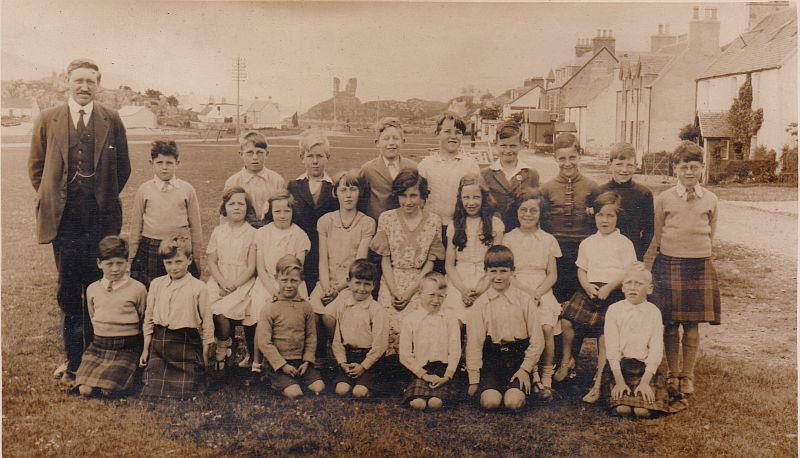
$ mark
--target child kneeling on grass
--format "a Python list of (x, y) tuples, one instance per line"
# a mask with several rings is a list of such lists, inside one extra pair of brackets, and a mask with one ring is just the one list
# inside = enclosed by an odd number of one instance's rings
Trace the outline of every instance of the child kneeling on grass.
[(526, 397), (531, 391), (531, 373), (536, 366), (544, 348), (544, 338), (538, 316), (536, 301), (521, 290), (511, 285), (511, 277), (514, 271), (514, 256), (506, 246), (496, 245), (488, 249), (483, 263), (490, 283), (490, 289), (476, 300), (469, 313), (467, 321), (467, 337), (466, 362), (469, 379), (469, 395), (473, 396), (480, 390), (480, 405), (485, 409), (497, 409), (503, 404), (507, 409), (520, 410), (526, 403)]
[(133, 382), (139, 356), (142, 350), (142, 339), (140, 324), (144, 315), (147, 292), (144, 285), (128, 276), (128, 245), (126, 241), (116, 236), (108, 236), (100, 240), (97, 263), (103, 274), (103, 278), (91, 284), (87, 290), (87, 306), (94, 330), (94, 339), (85, 352), (76, 376), (76, 385), (80, 394), (88, 397), (100, 393), (105, 396), (127, 390)]
[(162, 241), (158, 251), (168, 275), (153, 279), (148, 294), (143, 328), (144, 346), (139, 363), (145, 369), (142, 395), (147, 397), (187, 399), (203, 388), (203, 384), (210, 346), (214, 339), (214, 328), (211, 308), (208, 303), (207, 285), (188, 273), (192, 260), (192, 243), (185, 235), (174, 235)]
[(447, 282), (442, 274), (435, 272), (430, 272), (423, 277), (420, 286), (420, 307), (408, 314), (403, 320), (400, 334), (399, 351), (400, 361), (416, 378), (405, 390), (405, 398), (411, 407), (418, 410), (432, 409), (436, 410), (452, 399), (452, 381), (461, 358), (461, 337), (459, 320), (457, 316), (443, 310), (442, 305), (447, 294)]
[(297, 293), (303, 281), (303, 267), (299, 259), (291, 255), (287, 255), (278, 260), (275, 268), (278, 291), (276, 297), (261, 310), (256, 333), (259, 348), (271, 367), (267, 374), (271, 385), (289, 399), (295, 399), (304, 395), (300, 383), (304, 383), (307, 388), (316, 394), (322, 392), (325, 386), (318, 370), (314, 368), (316, 344), (317, 339), (315, 314), (309, 302)]
[(606, 372), (604, 389), (611, 412), (621, 416), (633, 414), (638, 417), (648, 417), (653, 412), (673, 413), (684, 409), (689, 405), (678, 391), (667, 387), (663, 374), (658, 371), (664, 353), (662, 316), (659, 308), (647, 301), (647, 295), (653, 292), (652, 276), (644, 267), (642, 263), (634, 263), (626, 271), (621, 285), (626, 299), (612, 304), (606, 314), (604, 328), (605, 342), (608, 365), (613, 378)]
[(335, 330), (333, 334), (332, 350), (339, 368), (335, 380), (336, 395), (344, 396), (350, 394), (351, 390), (354, 397), (363, 398), (371, 394), (375, 379), (375, 367), (388, 348), (389, 324), (385, 308), (372, 298), (372, 291), (377, 281), (377, 269), (372, 263), (364, 259), (358, 259), (351, 264), (347, 280), (349, 295), (341, 295), (342, 300), (326, 308), (324, 318), (328, 318), (331, 313), (335, 320)]

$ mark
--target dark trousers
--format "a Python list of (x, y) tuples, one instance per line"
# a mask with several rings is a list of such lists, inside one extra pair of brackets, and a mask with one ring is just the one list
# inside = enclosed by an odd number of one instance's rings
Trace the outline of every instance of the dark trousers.
[[(445, 258), (440, 260), (435, 260), (434, 262), (433, 271), (438, 272), (444, 275), (446, 274)], [(441, 225), (441, 233), (442, 243), (446, 251), (448, 243), (446, 234), (448, 225)]]
[(102, 274), (97, 265), (98, 244), (103, 235), (97, 226), (98, 208), (93, 196), (86, 196), (72, 191), (68, 196), (56, 239), (52, 243), (58, 276), (57, 289), (57, 302), (63, 313), (63, 336), (69, 371), (73, 372), (77, 371), (84, 351), (93, 339), (93, 329), (88, 313), (86, 298), (86, 290), (89, 285), (101, 278)]

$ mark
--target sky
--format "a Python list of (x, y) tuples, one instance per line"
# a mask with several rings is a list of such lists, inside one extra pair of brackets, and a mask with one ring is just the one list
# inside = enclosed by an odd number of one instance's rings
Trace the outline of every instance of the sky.
[(618, 50), (646, 51), (659, 23), (669, 23), (673, 34), (687, 33), (693, 6), (717, 8), (721, 27), (721, 45), (735, 38), (746, 28), (747, 10), (745, 3), (469, 3), (311, 2), (293, 3), (212, 1), (120, 1), (2, 0), (2, 75), (45, 76), (66, 66), (75, 57), (88, 57), (99, 63), (107, 88), (126, 84), (137, 90), (156, 88), (167, 94), (192, 92), (203, 101), (210, 95), (235, 98), (236, 84), (231, 75), (233, 58), (240, 56), (246, 59), (246, 80), (240, 85), (241, 99), (270, 98), (284, 105), (305, 109), (331, 96), (334, 76), (342, 79), (342, 90), (350, 77), (358, 78), (357, 96), (362, 100), (419, 98), (444, 101), (456, 96), (468, 85), (497, 95), (533, 76), (545, 76), (550, 69), (572, 59), (577, 38), (592, 38), (598, 29), (611, 29)]

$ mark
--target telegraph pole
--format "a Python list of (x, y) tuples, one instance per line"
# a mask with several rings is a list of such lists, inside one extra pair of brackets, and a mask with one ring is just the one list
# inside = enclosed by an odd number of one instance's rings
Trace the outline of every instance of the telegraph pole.
[(232, 79), (236, 81), (237, 97), (236, 103), (237, 105), (236, 128), (236, 135), (238, 139), (240, 132), (240, 86), (241, 82), (245, 81), (247, 76), (246, 73), (246, 59), (242, 57), (238, 56), (233, 60), (232, 71)]

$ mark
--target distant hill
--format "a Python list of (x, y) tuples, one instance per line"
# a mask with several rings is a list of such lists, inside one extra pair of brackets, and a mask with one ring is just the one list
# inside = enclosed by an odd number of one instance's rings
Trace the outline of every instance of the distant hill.
[[(375, 122), (377, 117), (391, 116), (400, 118), (404, 122), (420, 122), (434, 117), (448, 108), (447, 102), (430, 101), (413, 98), (406, 101), (384, 100), (362, 103), (358, 98), (345, 93), (339, 93), (336, 97), (336, 114), (339, 121), (348, 120), (355, 123)], [(300, 116), (300, 120), (333, 120), (333, 97), (311, 107), (308, 111)]]

